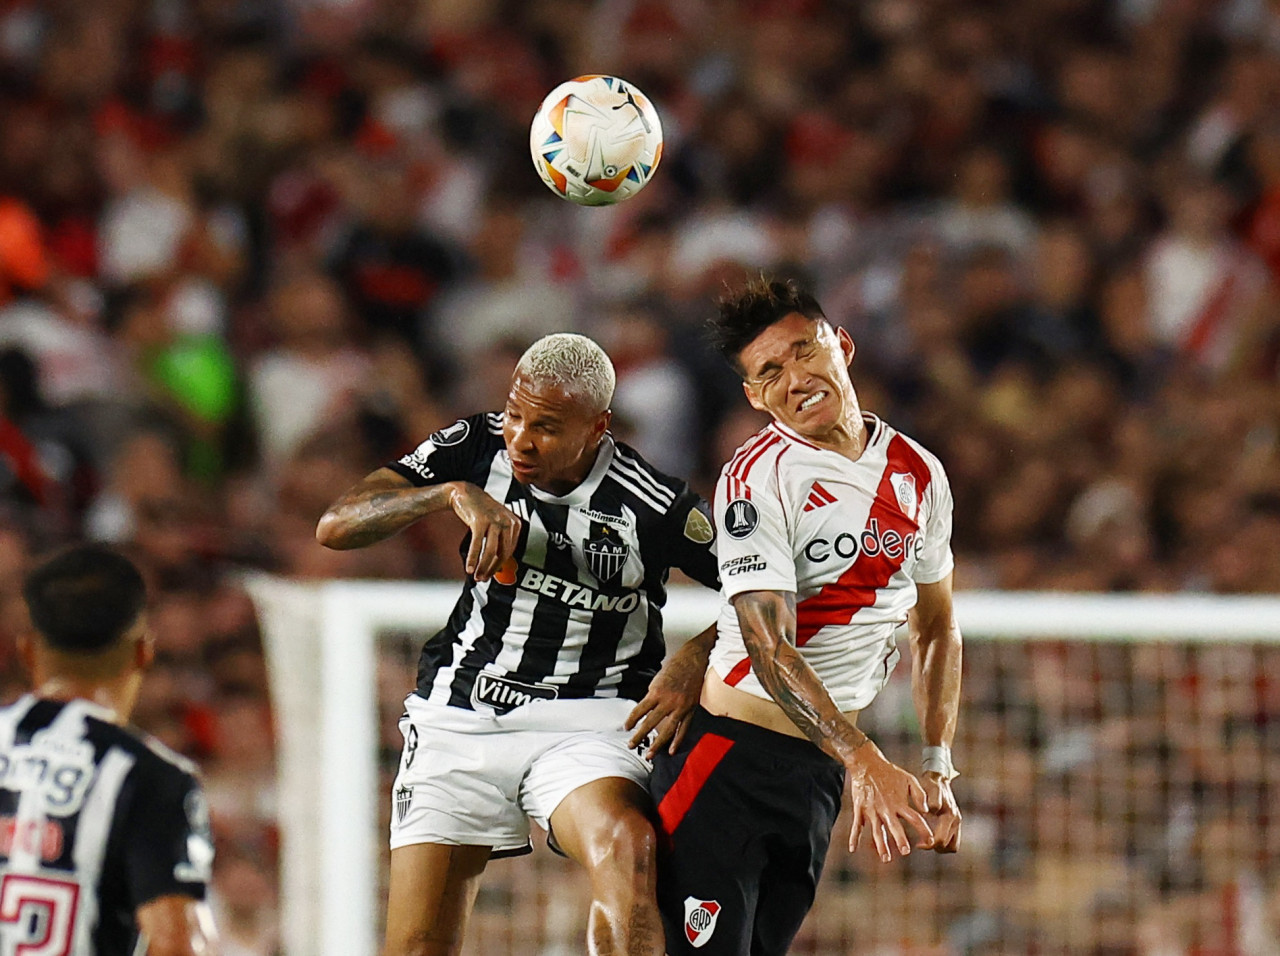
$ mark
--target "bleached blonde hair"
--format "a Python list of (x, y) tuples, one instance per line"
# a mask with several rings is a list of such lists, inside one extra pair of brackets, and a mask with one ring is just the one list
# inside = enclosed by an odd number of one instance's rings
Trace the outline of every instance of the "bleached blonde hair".
[(517, 364), (516, 373), (533, 383), (557, 385), (570, 395), (583, 398), (595, 412), (602, 412), (609, 408), (615, 390), (616, 376), (612, 362), (606, 353), (594, 340), (576, 333), (555, 333), (540, 338), (527, 349)]

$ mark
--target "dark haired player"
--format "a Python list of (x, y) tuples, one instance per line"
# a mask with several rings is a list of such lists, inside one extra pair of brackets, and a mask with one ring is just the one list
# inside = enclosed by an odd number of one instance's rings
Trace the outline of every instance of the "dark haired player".
[(587, 868), (592, 890), (587, 940), (589, 953), (659, 956), (663, 935), (654, 894), (654, 836), (647, 788), (650, 766), (630, 745), (627, 728), (638, 719), (638, 733), (677, 734), (697, 696), (712, 630), (690, 642), (670, 663), (688, 679), (650, 687), (665, 653), (661, 612), (669, 570), (675, 566), (712, 588), (718, 585), (712, 525), (704, 503), (685, 483), (658, 472), (608, 433), (615, 374), (608, 356), (588, 337), (564, 333), (541, 338), (520, 358), (503, 412), (465, 418), (431, 436), (413, 452), (373, 473), (336, 501), (317, 526), (318, 540), (332, 548), (362, 547), (383, 539), (430, 513), (451, 508), (470, 530), (464, 547), (467, 579), (449, 622), (422, 648), (416, 692), (406, 699), (405, 748), (395, 785), (385, 956), (451, 956), (459, 952), (482, 872), (490, 858), (528, 851), (530, 818), (551, 831), (561, 850)]
[(104, 547), (81, 546), (62, 552), (35, 568), (25, 581), (24, 594), (37, 635), (19, 641), (36, 690), (0, 711), (0, 953), (94, 956), (202, 956), (215, 952), (216, 942), (205, 898), (213, 855), (206, 808), (192, 764), (125, 726), (155, 651), (144, 620), (145, 586), (137, 569), (124, 557)]
[[(955, 774), (950, 756), (960, 692), (961, 637), (952, 614), (951, 497), (942, 465), (921, 446), (861, 409), (848, 374), (855, 346), (845, 331), (832, 329), (814, 298), (795, 286), (761, 279), (722, 303), (711, 328), (717, 347), (741, 375), (749, 404), (772, 415), (774, 421), (743, 445), (722, 471), (714, 502), (725, 603), (698, 710), (681, 749), (656, 758), (652, 789), (660, 815), (659, 899), (671, 954), (785, 954), (813, 900), (847, 778), (853, 812), (851, 851), (868, 830), (882, 861), (911, 851), (908, 827), (918, 835), (917, 847), (952, 853), (959, 847), (961, 818), (949, 782)], [(857, 717), (887, 682), (898, 657), (894, 636), (902, 623), (910, 623), (913, 692), (925, 746), (920, 779), (891, 762), (857, 725)]]

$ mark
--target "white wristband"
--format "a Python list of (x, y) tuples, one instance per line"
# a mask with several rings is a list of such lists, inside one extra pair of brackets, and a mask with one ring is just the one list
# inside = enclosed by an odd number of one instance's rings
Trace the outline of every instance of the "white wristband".
[(933, 772), (941, 774), (945, 780), (949, 781), (959, 775), (952, 762), (950, 746), (945, 745), (938, 746), (924, 746), (922, 753), (922, 764), (923, 772)]

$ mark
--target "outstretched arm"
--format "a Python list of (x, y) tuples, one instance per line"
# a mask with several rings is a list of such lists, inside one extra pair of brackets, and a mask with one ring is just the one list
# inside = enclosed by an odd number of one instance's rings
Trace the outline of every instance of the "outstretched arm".
[(337, 499), (319, 520), (315, 536), (322, 545), (337, 550), (365, 547), (386, 539), (428, 514), (451, 508), (471, 531), (471, 541), (466, 563), (466, 571), (482, 581), (490, 578), (515, 551), (522, 523), (517, 516), (478, 487), (467, 482), (455, 481), (418, 487), (387, 467), (372, 473)]
[(328, 509), (317, 524), (316, 537), (323, 546), (336, 550), (345, 550), (365, 547), (390, 537), (425, 515), (451, 507), (451, 499), (458, 483), (453, 482), (417, 487), (391, 469), (383, 467), (373, 472), (343, 494)]
[(905, 856), (912, 847), (902, 823), (906, 821), (920, 834), (922, 847), (933, 844), (933, 834), (920, 810), (928, 808), (925, 792), (914, 776), (891, 763), (868, 736), (854, 726), (839, 709), (823, 684), (795, 646), (796, 616), (794, 592), (747, 591), (732, 598), (745, 643), (758, 679), (781, 709), (812, 742), (847, 768), (854, 816), (849, 849), (856, 850), (864, 826), (870, 826), (879, 857), (888, 863), (894, 846)]
[(931, 809), (937, 818), (933, 848), (941, 852), (954, 852), (959, 848), (961, 833), (961, 816), (951, 789), (950, 749), (955, 734), (960, 697), (962, 662), (962, 637), (954, 616), (952, 594), (952, 578), (950, 574), (939, 582), (919, 585), (917, 605), (909, 615), (912, 649), (912, 676), (913, 698), (928, 759), (921, 777)]

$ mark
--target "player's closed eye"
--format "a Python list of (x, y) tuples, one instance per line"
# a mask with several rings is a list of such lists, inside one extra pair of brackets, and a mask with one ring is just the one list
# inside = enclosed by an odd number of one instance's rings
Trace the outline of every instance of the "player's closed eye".
[(792, 361), (806, 363), (814, 358), (818, 353), (818, 344), (816, 340), (810, 339), (802, 342), (796, 346), (792, 359), (788, 359), (783, 365), (772, 365), (761, 371), (755, 378), (756, 384), (761, 387), (772, 385), (780, 380), (786, 366)]

